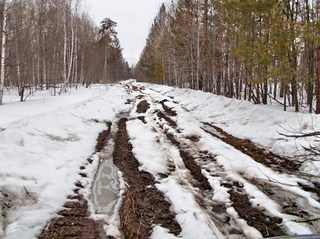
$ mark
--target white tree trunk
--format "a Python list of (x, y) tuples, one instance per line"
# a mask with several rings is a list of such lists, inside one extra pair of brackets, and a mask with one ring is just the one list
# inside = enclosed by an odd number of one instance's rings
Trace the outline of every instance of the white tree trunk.
[[(67, 60), (68, 52), (68, 47), (67, 43), (68, 37), (67, 30), (68, 32), (67, 22), (67, 18), (68, 16), (66, 10), (65, 12), (65, 16), (64, 21), (65, 19), (64, 30), (64, 63), (63, 70), (64, 80), (63, 85), (59, 93), (60, 95), (64, 89), (65, 91), (66, 89), (66, 87), (69, 82), (70, 82), (72, 74), (72, 70), (74, 57), (74, 51), (75, 45), (74, 47), (75, 39), (75, 35), (73, 19), (72, 15), (71, 17), (71, 21), (70, 25), (71, 31), (71, 48), (69, 58), (69, 64)], [(71, 6), (72, 1), (70, 0), (70, 8)]]
[(6, 32), (7, 18), (7, 14), (8, 8), (7, 10), (6, 0), (3, 0), (3, 17), (2, 32), (2, 36), (1, 53), (0, 66), (1, 66), (0, 85), (0, 105), (4, 104), (3, 103), (4, 81), (5, 79), (5, 62), (6, 54), (5, 56), (6, 51), (5, 46), (6, 48)]

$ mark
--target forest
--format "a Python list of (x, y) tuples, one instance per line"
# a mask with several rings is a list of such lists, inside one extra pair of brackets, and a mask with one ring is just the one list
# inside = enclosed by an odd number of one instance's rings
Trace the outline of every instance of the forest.
[(122, 50), (115, 28), (117, 24), (108, 18), (104, 19), (99, 28), (91, 19), (80, 0), (5, 0), (1, 0), (0, 7), (0, 25), (2, 32), (0, 39), (1, 54), (0, 104), (2, 104), (2, 97), (4, 88), (17, 87), (22, 101), (24, 101), (29, 94), (38, 89), (51, 89), (54, 95), (60, 93), (68, 87), (80, 84), (88, 86), (93, 83), (110, 83), (130, 78), (130, 70), (128, 64), (123, 57)]
[(206, 91), (232, 98), (249, 100), (257, 104), (267, 104), (272, 101), (282, 104), (285, 111), (289, 107), (293, 107), (294, 111), (307, 111), (320, 114), (320, 23), (319, 0), (179, 0), (172, 1), (170, 5), (162, 5), (153, 23), (144, 49), (141, 55), (135, 71), (136, 78), (145, 81)]

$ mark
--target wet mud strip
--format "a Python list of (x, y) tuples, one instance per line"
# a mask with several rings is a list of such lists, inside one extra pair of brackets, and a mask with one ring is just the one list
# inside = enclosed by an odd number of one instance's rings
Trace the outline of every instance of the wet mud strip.
[(246, 194), (237, 188), (237, 190), (230, 189), (228, 192), (230, 196), (230, 200), (232, 201), (232, 205), (242, 219), (246, 221), (248, 225), (253, 227), (257, 229), (264, 237), (281, 236), (285, 235), (285, 233), (279, 226), (282, 222), (282, 218), (268, 216), (258, 209), (252, 207), (248, 197)]
[(164, 119), (167, 123), (168, 121), (168, 123), (171, 127), (176, 128), (177, 126), (176, 122), (175, 122), (169, 117), (162, 112), (163, 111), (158, 110), (157, 112), (157, 116), (161, 119)]
[(316, 201), (320, 202), (320, 184), (319, 182), (315, 182), (311, 180), (311, 182), (313, 185), (313, 187), (312, 187), (308, 185), (303, 184), (298, 182), (298, 185), (304, 190), (308, 192), (311, 192), (317, 195), (318, 196), (318, 200)]
[(190, 171), (192, 176), (198, 181), (197, 187), (203, 190), (212, 190), (212, 189), (206, 177), (202, 174), (201, 170), (201, 166), (200, 166), (196, 163), (195, 159), (191, 154), (186, 151), (182, 149), (181, 145), (175, 138), (172, 134), (168, 133), (166, 133), (167, 138), (171, 141), (171, 143), (177, 147), (179, 151), (179, 153), (184, 163), (186, 168)]
[(107, 238), (103, 229), (102, 222), (95, 221), (89, 217), (87, 201), (83, 199), (81, 195), (70, 197), (70, 199), (76, 199), (68, 202), (63, 206), (66, 208), (57, 214), (62, 217), (52, 219), (47, 229), (43, 230), (43, 231), (38, 238), (41, 239), (63, 239), (61, 238), (70, 239), (76, 238), (81, 239), (88, 239)]
[(112, 125), (111, 122), (105, 122), (106, 126), (107, 124), (107, 129), (102, 131), (102, 132), (99, 133), (96, 146), (95, 147), (96, 152), (101, 152), (102, 150), (106, 145), (107, 141), (110, 136), (111, 126)]
[(122, 171), (125, 181), (128, 186), (126, 190), (122, 205), (120, 209), (121, 228), (124, 234), (125, 238), (130, 239), (137, 238), (142, 239), (149, 238), (153, 229), (153, 225), (158, 224), (168, 229), (173, 234), (178, 235), (181, 231), (180, 225), (175, 220), (175, 216), (170, 211), (170, 204), (165, 199), (163, 195), (155, 186), (155, 180), (149, 173), (138, 170), (139, 164), (132, 152), (132, 146), (129, 142), (129, 137), (126, 130), (127, 118), (121, 118), (118, 124), (118, 131), (116, 135), (114, 152), (113, 157), (115, 165)]
[(139, 113), (146, 113), (149, 108), (150, 108), (150, 104), (146, 101), (148, 100), (144, 100), (142, 101), (141, 101), (138, 103), (136, 112)]
[[(191, 173), (194, 178), (198, 181), (198, 185), (195, 185), (198, 187), (203, 190), (210, 190), (212, 189), (206, 177), (202, 174), (201, 169), (201, 167), (195, 162), (195, 158), (192, 155), (182, 148), (181, 144), (176, 140), (173, 134), (166, 132), (164, 132), (166, 136), (171, 142), (172, 144), (176, 146), (179, 150), (180, 155), (186, 167)], [(159, 110), (156, 115), (161, 119), (163, 119), (168, 122), (171, 127), (176, 128), (177, 124), (168, 116), (163, 113), (163, 112)]]
[[(88, 208), (88, 201), (78, 192), (83, 187), (80, 182), (76, 182), (75, 185), (74, 193), (68, 197), (69, 200), (64, 204), (64, 209), (57, 213), (57, 217), (51, 220), (46, 227), (37, 238), (42, 239), (99, 239), (112, 239), (112, 237), (107, 237), (103, 229), (103, 221), (96, 221), (90, 218), (89, 219), (90, 214)], [(99, 133), (95, 149), (95, 153), (99, 152), (103, 149), (107, 142), (110, 132), (111, 127), (111, 123), (105, 122), (108, 128)], [(87, 160), (89, 164), (93, 162), (92, 156)], [(80, 170), (84, 170), (87, 164), (80, 167)], [(88, 175), (80, 172), (80, 176), (85, 177)]]
[(165, 102), (169, 101), (165, 99), (159, 102), (162, 106), (165, 112), (170, 116), (177, 116), (177, 114), (173, 109), (168, 107), (168, 106), (165, 105)]
[(253, 184), (269, 197), (273, 200), (277, 202), (282, 208), (281, 212), (287, 214), (295, 216), (301, 218), (294, 221), (301, 221), (310, 224), (308, 225), (315, 233), (320, 233), (320, 220), (313, 220), (311, 219), (319, 218), (320, 210), (313, 207), (309, 205), (308, 201), (304, 198), (289, 191), (280, 187), (280, 186), (270, 182), (266, 181), (256, 180), (252, 180), (246, 179)]
[[(221, 129), (213, 125), (208, 123), (204, 123), (205, 126), (209, 126), (211, 128), (205, 127), (202, 128), (205, 132), (213, 136), (218, 138), (224, 142), (232, 146), (243, 153), (248, 155), (256, 161), (268, 167), (274, 168), (275, 170), (283, 173), (290, 172), (296, 172), (302, 164), (287, 159), (266, 150), (258, 147), (251, 142), (252, 141), (240, 139), (229, 134), (225, 132)], [(214, 130), (210, 130), (210, 128), (213, 129)]]

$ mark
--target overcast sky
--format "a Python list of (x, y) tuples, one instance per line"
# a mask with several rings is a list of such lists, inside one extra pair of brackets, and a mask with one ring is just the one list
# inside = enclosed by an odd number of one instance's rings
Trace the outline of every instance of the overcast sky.
[(85, 0), (91, 16), (98, 25), (103, 19), (107, 17), (118, 23), (116, 28), (121, 44), (124, 49), (123, 54), (130, 66), (138, 62), (141, 51), (145, 45), (146, 38), (153, 20), (163, 2), (171, 2), (168, 0)]

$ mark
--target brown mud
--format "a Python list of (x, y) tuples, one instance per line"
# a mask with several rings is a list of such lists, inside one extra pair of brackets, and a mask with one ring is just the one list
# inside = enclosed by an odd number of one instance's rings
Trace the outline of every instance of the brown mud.
[(311, 187), (311, 186), (300, 183), (297, 184), (306, 191), (309, 192), (315, 193), (318, 197), (318, 201), (320, 202), (320, 183), (315, 182), (311, 182), (313, 183), (313, 187)]
[(247, 224), (255, 228), (265, 237), (282, 236), (286, 234), (282, 230), (278, 224), (281, 224), (282, 220), (281, 218), (268, 216), (263, 213), (263, 212), (256, 208), (252, 208), (251, 204), (248, 197), (245, 193), (239, 193), (232, 189), (230, 189), (228, 193), (230, 194), (230, 200), (232, 201), (232, 205), (242, 219), (246, 220)]
[(319, 214), (319, 210), (310, 207), (304, 198), (294, 194), (293, 192), (288, 191), (284, 188), (283, 188), (276, 184), (272, 183), (268, 181), (263, 181), (255, 179), (251, 179), (253, 180), (248, 180), (274, 201), (277, 201), (281, 207), (281, 212), (287, 214), (295, 216), (301, 218), (296, 221), (305, 221), (305, 223), (308, 223), (310, 228), (314, 229), (315, 233), (319, 231), (319, 222), (311, 220), (309, 219), (317, 218)]
[(203, 190), (210, 190), (212, 189), (206, 177), (202, 174), (201, 169), (201, 167), (195, 162), (195, 158), (189, 153), (184, 150), (180, 147), (181, 144), (177, 141), (173, 135), (169, 133), (166, 133), (167, 137), (171, 142), (173, 144), (177, 147), (178, 147), (180, 155), (186, 167), (191, 173), (194, 178), (198, 181), (197, 187)]
[(149, 108), (150, 108), (150, 104), (146, 101), (148, 100), (144, 100), (142, 101), (141, 101), (138, 103), (136, 112), (139, 113), (146, 113)]
[(99, 133), (96, 146), (95, 147), (96, 152), (101, 152), (101, 151), (105, 146), (108, 139), (110, 135), (111, 125), (112, 125), (111, 122), (105, 122), (106, 126), (107, 124), (107, 129), (102, 131), (102, 132)]
[[(186, 167), (191, 173), (194, 178), (198, 181), (198, 185), (195, 185), (198, 187), (203, 190), (210, 190), (212, 189), (206, 177), (202, 174), (201, 169), (201, 167), (195, 162), (195, 158), (189, 153), (182, 148), (180, 142), (178, 142), (175, 138), (173, 134), (165, 132), (166, 136), (170, 140), (172, 144), (176, 146), (179, 150), (180, 155)], [(160, 111), (158, 111), (157, 114), (160, 119), (164, 119), (168, 122), (171, 127), (176, 128), (177, 125), (171, 118)], [(166, 114), (169, 110), (170, 113), (172, 109), (167, 108)], [(163, 106), (165, 101), (165, 100), (162, 101)], [(176, 115), (176, 113), (173, 114)]]
[(126, 190), (125, 196), (120, 210), (121, 228), (124, 234), (125, 238), (131, 239), (136, 238), (142, 239), (150, 237), (154, 224), (158, 224), (168, 229), (173, 234), (178, 235), (181, 231), (180, 225), (175, 220), (175, 218), (170, 211), (170, 204), (165, 199), (163, 195), (155, 186), (155, 179), (148, 173), (143, 171), (141, 172), (138, 170), (139, 164), (132, 152), (132, 147), (129, 141), (129, 137), (126, 130), (127, 118), (121, 118), (118, 124), (118, 131), (116, 135), (114, 152), (113, 156), (115, 165), (122, 171), (125, 181), (128, 186)]
[(58, 215), (62, 217), (55, 218), (51, 221), (47, 229), (43, 230), (41, 234), (39, 235), (38, 239), (64, 239), (62, 238), (70, 239), (72, 238), (85, 239), (108, 238), (103, 230), (102, 222), (95, 221), (89, 217), (88, 207), (87, 202), (80, 194), (78, 197), (72, 197), (78, 199), (69, 201), (64, 204), (65, 209), (59, 212)]
[(168, 106), (165, 105), (165, 102), (169, 101), (165, 99), (159, 102), (162, 106), (165, 112), (170, 116), (177, 116), (177, 114), (173, 109), (168, 107)]
[(164, 119), (165, 121), (169, 123), (170, 126), (174, 128), (177, 127), (176, 121), (175, 123), (171, 118), (166, 115), (161, 111), (159, 111), (161, 110), (157, 111), (157, 115), (160, 119)]

